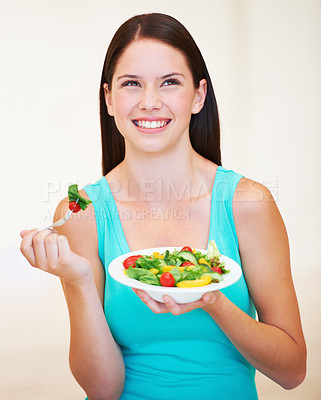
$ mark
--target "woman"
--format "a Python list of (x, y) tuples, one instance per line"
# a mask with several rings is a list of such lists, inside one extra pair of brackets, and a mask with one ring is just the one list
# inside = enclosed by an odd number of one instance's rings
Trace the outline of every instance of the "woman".
[[(77, 218), (72, 218), (56, 232), (32, 230), (22, 232), (21, 251), (32, 265), (60, 277), (67, 302), (71, 322), (70, 367), (75, 377), (90, 399), (154, 400), (159, 399), (257, 399), (254, 377), (256, 368), (286, 389), (292, 389), (303, 381), (306, 369), (306, 350), (290, 268), (288, 240), (282, 219), (269, 191), (263, 186), (221, 166), (218, 115), (212, 84), (202, 57), (194, 41), (184, 27), (172, 17), (160, 14), (145, 14), (126, 21), (116, 33), (108, 49), (102, 75), (100, 93), (103, 160), (103, 177), (94, 184), (86, 186), (81, 194), (94, 202)], [(205, 294), (200, 300), (186, 304), (178, 304), (170, 297), (164, 295), (164, 303), (155, 302), (145, 292), (124, 287), (111, 279), (107, 270), (109, 263), (117, 256), (133, 250), (162, 246), (188, 246), (205, 249), (210, 239), (215, 240), (221, 252), (242, 264), (243, 275), (240, 281), (226, 289)], [(153, 208), (162, 212), (181, 210), (184, 218), (152, 218)], [(66, 198), (57, 207), (55, 220), (66, 212), (69, 203)]]

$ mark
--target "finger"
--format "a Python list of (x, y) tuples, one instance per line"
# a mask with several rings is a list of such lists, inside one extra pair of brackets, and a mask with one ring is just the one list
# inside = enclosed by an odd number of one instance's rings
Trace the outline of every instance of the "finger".
[(37, 267), (42, 269), (46, 269), (48, 265), (47, 254), (46, 255), (45, 243), (45, 239), (49, 234), (50, 236), (52, 232), (49, 228), (45, 230), (41, 231), (36, 235), (33, 238), (33, 242), (32, 240), (34, 250), (35, 258), (35, 262)]
[(70, 256), (71, 251), (69, 243), (67, 237), (63, 235), (59, 235), (57, 239), (58, 251), (58, 256), (61, 260), (61, 261), (65, 262), (67, 258), (71, 257)]
[(155, 313), (167, 313), (168, 311), (166, 307), (163, 303), (158, 302), (151, 298), (145, 291), (137, 289), (133, 289), (134, 291), (147, 306)]
[(209, 293), (205, 293), (202, 297), (202, 301), (206, 304), (203, 305), (209, 304), (213, 304), (216, 300), (217, 294), (214, 292), (207, 292)]
[[(163, 297), (164, 303), (168, 311), (174, 315), (179, 315), (183, 313), (183, 309), (181, 305), (176, 302), (172, 297), (165, 295)], [(187, 308), (186, 305), (185, 308)]]
[(198, 308), (200, 308), (204, 307), (205, 304), (203, 300), (201, 299), (190, 303), (180, 304), (182, 313), (188, 312)]
[(34, 228), (36, 229), (22, 231), (21, 233), (23, 233), (22, 240), (20, 247), (20, 251), (32, 266), (35, 266), (35, 257), (33, 245), (33, 240), (34, 236), (38, 233), (38, 229)]
[(169, 296), (165, 295), (164, 298), (165, 305), (166, 305), (169, 311), (170, 312), (174, 315), (179, 315), (184, 313), (189, 312), (195, 309), (204, 307), (206, 305), (202, 299), (197, 300), (193, 302), (185, 303), (181, 304), (177, 303), (174, 299)]
[(45, 250), (47, 257), (47, 261), (48, 265), (50, 268), (54, 268), (57, 264), (58, 258), (58, 245), (57, 240), (58, 236), (56, 233), (52, 233), (46, 237), (45, 240)]
[[(26, 233), (30, 232), (30, 230), (22, 230), (20, 233), (20, 237), (23, 238), (24, 237)], [(37, 230), (39, 229), (35, 228), (31, 230), (36, 230), (39, 231)]]

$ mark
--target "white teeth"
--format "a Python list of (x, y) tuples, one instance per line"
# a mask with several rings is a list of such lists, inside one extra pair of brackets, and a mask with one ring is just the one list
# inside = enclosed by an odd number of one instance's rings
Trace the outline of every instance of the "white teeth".
[(166, 121), (165, 120), (161, 121), (152, 121), (138, 120), (138, 126), (144, 128), (151, 129), (160, 128), (166, 125)]

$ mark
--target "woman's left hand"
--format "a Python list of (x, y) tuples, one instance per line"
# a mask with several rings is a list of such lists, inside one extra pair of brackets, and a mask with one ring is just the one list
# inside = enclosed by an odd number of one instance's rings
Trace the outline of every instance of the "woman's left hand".
[(204, 294), (201, 299), (189, 303), (179, 304), (171, 297), (167, 295), (163, 296), (164, 303), (156, 301), (149, 296), (145, 291), (133, 288), (133, 290), (148, 307), (155, 313), (171, 313), (174, 315), (179, 315), (193, 310), (199, 308), (201, 308), (206, 311), (208, 307), (215, 303), (219, 295), (219, 291), (215, 291), (209, 292)]

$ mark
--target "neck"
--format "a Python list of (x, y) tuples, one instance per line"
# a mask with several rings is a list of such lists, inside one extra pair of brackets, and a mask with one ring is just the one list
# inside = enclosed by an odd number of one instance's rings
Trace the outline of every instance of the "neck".
[(205, 171), (208, 167), (210, 162), (202, 157), (191, 147), (180, 151), (166, 152), (166, 155), (162, 154), (146, 153), (138, 154), (127, 149), (125, 158), (121, 164), (117, 167), (118, 170), (117, 175), (119, 180), (123, 185), (117, 197), (121, 199), (129, 198), (135, 201), (156, 202), (166, 204), (185, 200), (194, 199), (211, 191), (213, 180), (206, 175)]

